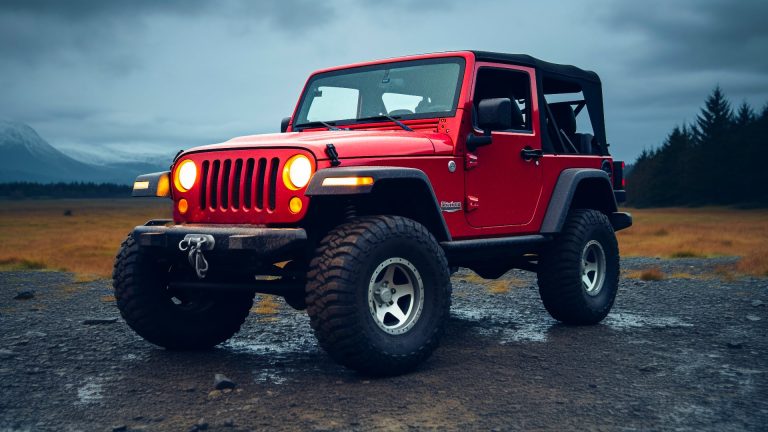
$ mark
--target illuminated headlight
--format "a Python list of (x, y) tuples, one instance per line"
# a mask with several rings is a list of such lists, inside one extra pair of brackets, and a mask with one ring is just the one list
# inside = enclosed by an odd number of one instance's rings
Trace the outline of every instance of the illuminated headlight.
[(283, 172), (283, 179), (285, 186), (292, 190), (297, 190), (306, 186), (310, 180), (312, 173), (312, 165), (309, 159), (303, 155), (293, 155), (286, 163)]
[(186, 192), (194, 186), (197, 175), (197, 169), (195, 163), (190, 160), (185, 160), (179, 164), (179, 165), (175, 172), (174, 183), (176, 189), (182, 192)]

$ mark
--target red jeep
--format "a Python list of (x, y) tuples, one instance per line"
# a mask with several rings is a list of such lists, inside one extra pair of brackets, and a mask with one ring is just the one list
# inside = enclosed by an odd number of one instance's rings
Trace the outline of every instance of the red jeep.
[(137, 177), (132, 195), (170, 197), (173, 201), (173, 220), (154, 220), (135, 228), (123, 244), (115, 262), (114, 286), (119, 308), (128, 325), (149, 342), (172, 349), (208, 348), (236, 334), (249, 312), (255, 292), (280, 295), (294, 308), (307, 310), (320, 345), (339, 363), (368, 374), (389, 375), (405, 372), (426, 359), (436, 347), (450, 312), (451, 270), (462, 265), (491, 280), (514, 268), (537, 271), (540, 296), (550, 315), (567, 324), (597, 324), (608, 314), (616, 296), (619, 274), (619, 254), (615, 231), (631, 226), (631, 215), (617, 211), (617, 202), (624, 200), (623, 163), (611, 160), (606, 139), (600, 78), (592, 71), (541, 61), (530, 56), (479, 52), (449, 52), (376, 61), (322, 70), (310, 75), (292, 116), (283, 120), (280, 133), (245, 137), (180, 152), (169, 171)]

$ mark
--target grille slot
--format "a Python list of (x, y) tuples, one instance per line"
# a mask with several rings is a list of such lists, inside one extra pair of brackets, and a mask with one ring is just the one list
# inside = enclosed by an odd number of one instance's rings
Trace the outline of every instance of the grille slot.
[(208, 178), (210, 165), (210, 161), (204, 161), (202, 165), (201, 187), (200, 206), (201, 210), (206, 208), (206, 202), (208, 187)]
[(268, 196), (268, 206), (269, 210), (275, 210), (276, 206), (276, 189), (278, 173), (279, 163), (279, 158), (272, 158), (270, 170), (270, 178)]
[(257, 180), (256, 195), (256, 209), (264, 209), (264, 189), (266, 168), (267, 162), (265, 158), (260, 158), (258, 166)]
[(265, 210), (272, 211), (276, 210), (277, 190), (279, 178), (280, 158), (218, 159), (206, 160), (202, 162), (200, 197), (200, 206), (202, 210), (212, 211), (232, 209), (240, 209), (261, 211)]
[(241, 198), (240, 200), (241, 194), (242, 167), (243, 163), (242, 159), (236, 159), (234, 166), (234, 172), (232, 186), (232, 207), (236, 209), (240, 208)]
[(246, 163), (245, 175), (244, 184), (244, 208), (251, 208), (252, 202), (253, 181), (254, 167), (254, 159), (249, 158)]

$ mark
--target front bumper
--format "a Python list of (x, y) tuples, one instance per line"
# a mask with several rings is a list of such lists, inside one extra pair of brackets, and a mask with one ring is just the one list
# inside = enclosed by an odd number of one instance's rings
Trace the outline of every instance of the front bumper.
[(214, 236), (215, 244), (211, 252), (215, 254), (238, 251), (247, 251), (250, 256), (275, 258), (288, 257), (293, 253), (302, 249), (307, 244), (307, 235), (305, 230), (301, 228), (272, 228), (231, 225), (185, 224), (165, 226), (166, 220), (153, 220), (142, 226), (135, 227), (133, 231), (133, 237), (140, 247), (174, 251), (179, 251), (179, 244), (188, 234), (202, 234)]

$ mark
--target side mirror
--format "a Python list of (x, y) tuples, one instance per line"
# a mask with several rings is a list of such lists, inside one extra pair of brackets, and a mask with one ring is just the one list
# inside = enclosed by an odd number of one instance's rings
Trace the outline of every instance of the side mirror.
[(477, 112), (477, 122), (480, 129), (484, 132), (484, 136), (476, 136), (471, 133), (467, 139), (468, 150), (472, 151), (481, 146), (487, 145), (491, 143), (491, 130), (506, 130), (512, 128), (512, 101), (508, 98), (492, 98), (479, 101)]
[(481, 100), (478, 105), (478, 125), (483, 131), (496, 130), (506, 130), (512, 128), (512, 115), (511, 100), (508, 98), (494, 98)]
[(281, 120), (281, 124), (280, 129), (281, 133), (285, 133), (287, 131), (289, 124), (291, 120), (291, 117), (286, 117)]

